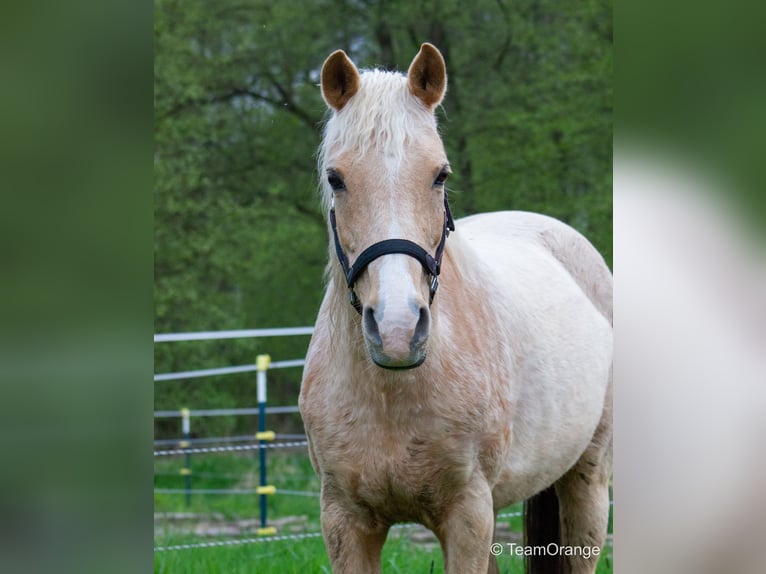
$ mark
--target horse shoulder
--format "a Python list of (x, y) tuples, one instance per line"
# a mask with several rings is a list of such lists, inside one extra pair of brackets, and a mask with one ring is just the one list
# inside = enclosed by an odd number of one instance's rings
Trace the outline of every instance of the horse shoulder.
[(323, 410), (321, 403), (323, 382), (328, 378), (327, 372), (331, 365), (330, 320), (328, 306), (328, 299), (326, 295), (319, 312), (308, 348), (304, 366), (298, 403), (301, 414), (307, 428), (311, 427), (316, 418)]

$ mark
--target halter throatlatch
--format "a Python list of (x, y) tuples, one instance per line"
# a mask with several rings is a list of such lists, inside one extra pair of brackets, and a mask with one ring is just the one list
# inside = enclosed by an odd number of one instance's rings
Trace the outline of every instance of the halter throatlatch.
[(441, 238), (433, 257), (420, 246), (413, 242), (405, 239), (387, 239), (374, 244), (365, 249), (357, 258), (353, 265), (349, 265), (348, 259), (342, 249), (338, 234), (334, 207), (330, 211), (330, 220), (334, 241), (337, 256), (345, 275), (351, 303), (358, 313), (362, 315), (362, 306), (354, 290), (354, 286), (357, 280), (369, 264), (379, 257), (390, 254), (405, 254), (418, 260), (429, 275), (429, 305), (432, 303), (438, 286), (438, 278), (441, 268), (441, 262), (446, 241), (450, 231), (455, 231), (455, 226), (447, 198), (446, 192), (444, 198), (444, 223)]

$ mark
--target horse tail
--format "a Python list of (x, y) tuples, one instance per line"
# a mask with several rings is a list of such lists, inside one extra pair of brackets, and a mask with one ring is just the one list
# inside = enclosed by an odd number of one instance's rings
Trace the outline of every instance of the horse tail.
[(538, 547), (538, 551), (531, 551), (525, 555), (525, 573), (530, 574), (557, 574), (563, 572), (563, 562), (558, 552), (550, 553), (541, 548), (553, 543), (560, 546), (561, 541), (559, 515), (559, 501), (554, 487), (551, 486), (524, 502), (524, 540), (525, 546)]

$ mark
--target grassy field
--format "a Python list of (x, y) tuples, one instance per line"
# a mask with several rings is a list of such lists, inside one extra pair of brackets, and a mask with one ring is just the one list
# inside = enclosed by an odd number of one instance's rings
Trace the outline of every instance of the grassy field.
[[(155, 553), (155, 574), (302, 574), (331, 572), (321, 537), (305, 539), (263, 542), (221, 547), (160, 551)], [(255, 531), (259, 514), (258, 496), (254, 494), (221, 495), (209, 494), (193, 494), (188, 508), (183, 494), (155, 494), (155, 547), (213, 541), (257, 538)], [(383, 571), (389, 573), (425, 574), (444, 572), (442, 557), (438, 544), (419, 528), (393, 528), (383, 551)], [(254, 489), (258, 480), (257, 454), (226, 454), (195, 454), (192, 459), (192, 489)], [(268, 521), (277, 525), (278, 535), (302, 534), (319, 532), (319, 502), (317, 496), (277, 495), (268, 497)], [(304, 450), (290, 451), (270, 450), (268, 463), (269, 483), (280, 489), (318, 494), (319, 485)], [(183, 460), (181, 456), (155, 459), (155, 488), (179, 489), (184, 487), (184, 479), (179, 473)], [(503, 574), (523, 573), (522, 559), (505, 554), (497, 558)], [(611, 547), (607, 547), (597, 569), (600, 574), (612, 573)], [(513, 516), (499, 521), (508, 525), (508, 536), (521, 531), (521, 517)], [(519, 505), (502, 511), (511, 513), (521, 510)], [(193, 513), (188, 518), (178, 513)]]

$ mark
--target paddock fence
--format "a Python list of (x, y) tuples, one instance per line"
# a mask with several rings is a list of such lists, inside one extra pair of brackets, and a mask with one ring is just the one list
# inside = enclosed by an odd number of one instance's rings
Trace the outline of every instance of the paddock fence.
[[(268, 483), (267, 464), (267, 451), (271, 449), (302, 448), (308, 446), (304, 436), (290, 436), (301, 440), (284, 440), (286, 437), (266, 428), (266, 415), (298, 412), (297, 405), (267, 407), (267, 372), (271, 370), (303, 367), (306, 359), (296, 359), (272, 361), (269, 354), (258, 354), (254, 364), (233, 366), (168, 373), (154, 373), (154, 383), (255, 372), (257, 388), (257, 406), (244, 408), (206, 409), (191, 409), (183, 406), (176, 410), (159, 410), (154, 413), (155, 418), (177, 417), (181, 419), (181, 438), (177, 441), (163, 440), (162, 445), (177, 447), (154, 450), (154, 457), (171, 456), (184, 456), (184, 464), (178, 473), (184, 477), (184, 489), (155, 489), (156, 494), (184, 494), (187, 508), (193, 494), (238, 494), (257, 494), (260, 498), (260, 527), (257, 532), (259, 536), (274, 536), (277, 530), (268, 524), (267, 497), (277, 494), (277, 489)], [(251, 451), (259, 451), (259, 483), (256, 489), (192, 489), (192, 455), (212, 453)], [(257, 415), (258, 428), (254, 435), (247, 437), (218, 437), (223, 442), (248, 442), (252, 443), (229, 446), (202, 446), (191, 438), (191, 419), (197, 417), (232, 416)], [(163, 343), (269, 337), (304, 336), (313, 334), (313, 327), (281, 328), (154, 334), (154, 344)], [(302, 493), (309, 497), (319, 493)], [(208, 438), (205, 442), (212, 443), (216, 440)]]

